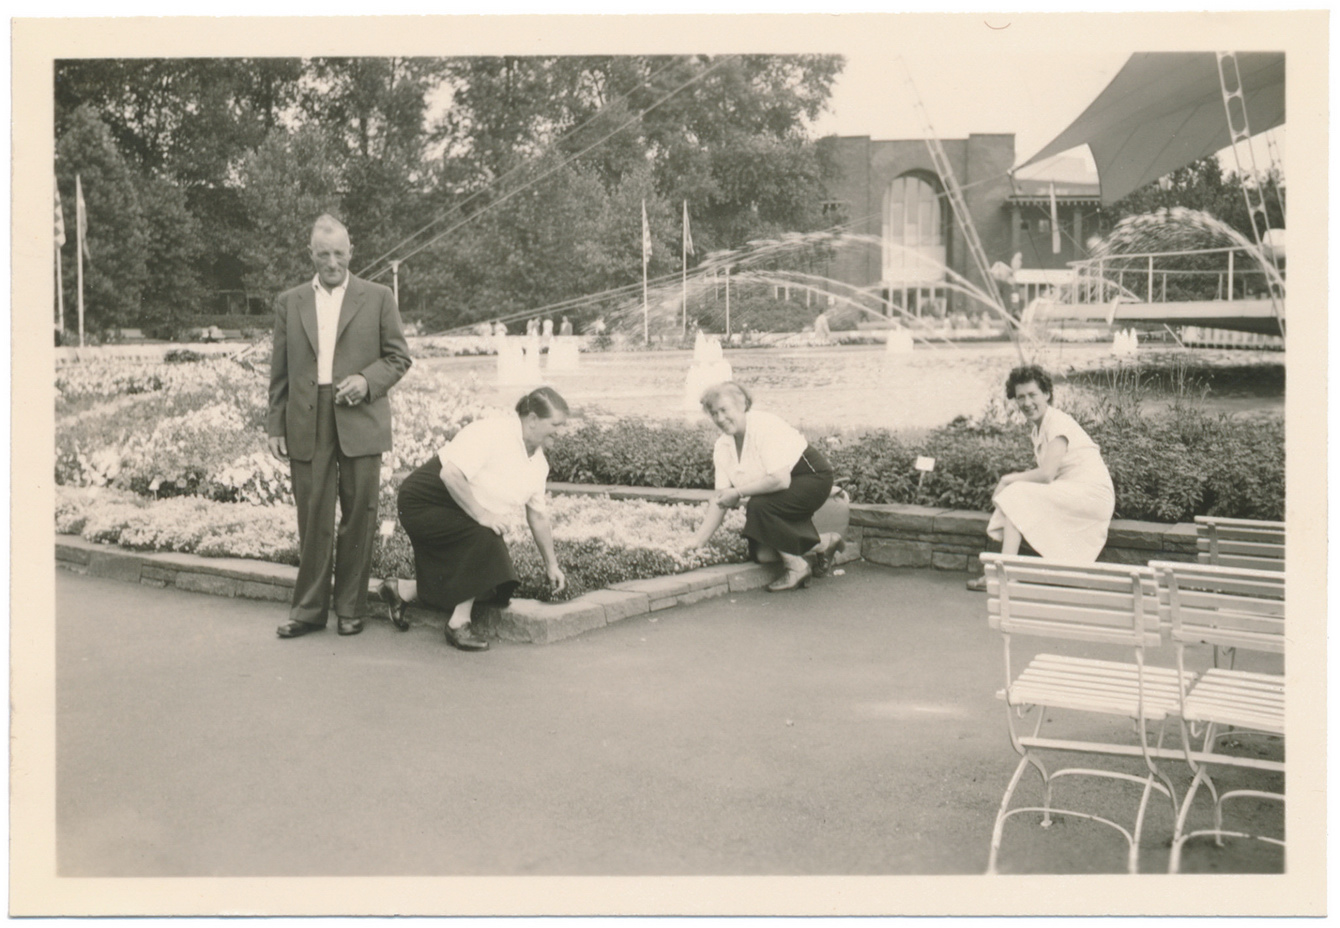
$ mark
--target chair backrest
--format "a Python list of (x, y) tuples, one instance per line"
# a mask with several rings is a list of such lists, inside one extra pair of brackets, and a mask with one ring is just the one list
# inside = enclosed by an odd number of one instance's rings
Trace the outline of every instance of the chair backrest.
[(1071, 565), (1037, 558), (985, 553), (981, 555), (988, 581), (988, 609), (990, 626), (1008, 634), (1024, 634), (1138, 647), (1157, 647), (1160, 642), (1158, 602), (1153, 573), (1148, 567), (1132, 565)]
[(1283, 570), (1285, 557), (1285, 524), (1281, 522), (1224, 518), (1212, 516), (1196, 516), (1198, 561), (1203, 564), (1263, 570)]
[(1160, 609), (1170, 627), (1173, 640), (1183, 644), (1198, 643), (1283, 654), (1284, 650), (1284, 573), (1277, 571), (1266, 571), (1178, 562), (1154, 561), (1149, 564), (1157, 580)]

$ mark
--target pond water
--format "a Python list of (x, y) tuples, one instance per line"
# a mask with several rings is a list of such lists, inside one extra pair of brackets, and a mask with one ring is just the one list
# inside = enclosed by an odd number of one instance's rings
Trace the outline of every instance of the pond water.
[[(909, 354), (889, 354), (882, 345), (784, 349), (737, 349), (724, 352), (738, 380), (753, 390), (757, 403), (800, 427), (850, 429), (922, 429), (940, 426), (960, 414), (978, 415), (993, 396), (1003, 396), (1003, 383), (1019, 357), (1011, 343), (998, 342), (940, 346), (919, 345)], [(577, 372), (546, 372), (546, 382), (556, 388), (582, 416), (605, 414), (682, 420), (701, 416), (683, 410), (685, 384), (693, 353), (687, 351), (583, 353)], [(1238, 378), (1205, 398), (1206, 408), (1236, 414), (1267, 411), (1283, 414), (1282, 354), (1255, 351), (1150, 349), (1141, 357), (1167, 364), (1178, 354), (1206, 367), (1259, 368), (1276, 376)], [(509, 407), (526, 387), (497, 385), (494, 356), (421, 359), (417, 363), (439, 370), (478, 374), (490, 402)], [(1038, 359), (1053, 375), (1109, 364), (1110, 347), (1102, 344), (1049, 344)], [(1154, 396), (1145, 408), (1156, 408), (1167, 403)]]

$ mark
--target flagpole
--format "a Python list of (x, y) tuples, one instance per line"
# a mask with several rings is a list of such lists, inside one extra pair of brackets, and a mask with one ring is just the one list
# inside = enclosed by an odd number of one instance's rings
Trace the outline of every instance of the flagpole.
[(730, 289), (729, 266), (724, 269), (725, 293), (725, 335), (728, 344), (730, 337)]
[(86, 221), (85, 207), (82, 195), (82, 188), (80, 176), (76, 174), (77, 250), (78, 330), (79, 338), (79, 344), (82, 349), (85, 345), (84, 320), (85, 311), (84, 302), (83, 271), (83, 257), (85, 245), (84, 241)]
[(649, 347), (649, 324), (647, 268), (650, 250), (650, 235), (645, 202), (643, 198), (642, 203), (642, 248), (643, 282), (644, 334), (644, 347)]
[(55, 248), (56, 266), (55, 264), (56, 281), (56, 289), (58, 308), (59, 331), (64, 332), (64, 313), (63, 298), (62, 275), (62, 259), (60, 246), (56, 244)]
[(682, 304), (681, 337), (686, 336), (687, 330), (687, 253), (684, 253), (682, 260)]
[(685, 199), (683, 211), (682, 260), (682, 305), (681, 338), (686, 337), (687, 331), (687, 256), (689, 244), (687, 203)]

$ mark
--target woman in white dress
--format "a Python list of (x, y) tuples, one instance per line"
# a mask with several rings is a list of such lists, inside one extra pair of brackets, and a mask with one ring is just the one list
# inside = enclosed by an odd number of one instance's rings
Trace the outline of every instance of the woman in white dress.
[[(827, 459), (798, 431), (774, 414), (752, 410), (752, 398), (740, 384), (728, 380), (708, 388), (701, 397), (702, 406), (722, 433), (714, 448), (715, 494), (705, 507), (703, 520), (688, 548), (704, 546), (723, 521), (725, 511), (746, 504), (746, 521), (742, 534), (748, 539), (750, 556), (760, 562), (782, 562), (786, 572), (767, 589), (776, 592), (805, 587), (816, 573), (822, 577), (846, 543), (838, 533), (817, 533), (812, 517), (828, 500), (833, 484), (833, 471)], [(813, 554), (817, 565), (812, 569), (804, 556)]]
[[(1006, 396), (1014, 401), (1029, 423), (1037, 467), (1002, 476), (993, 493), (994, 511), (986, 531), (990, 537), (1001, 542), (1003, 554), (1017, 554), (1023, 539), (1043, 558), (1073, 564), (1094, 563), (1105, 544), (1114, 509), (1115, 497), (1112, 481), (1098, 446), (1070, 415), (1052, 406), (1053, 386), (1050, 376), (1042, 368), (1031, 365), (1012, 369), (1006, 384)], [(969, 589), (985, 590), (985, 577), (969, 580)]]

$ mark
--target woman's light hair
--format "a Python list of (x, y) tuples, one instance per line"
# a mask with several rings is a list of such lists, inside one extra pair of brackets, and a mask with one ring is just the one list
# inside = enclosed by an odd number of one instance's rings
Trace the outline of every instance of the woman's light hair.
[(700, 403), (704, 410), (708, 411), (710, 405), (718, 401), (721, 396), (728, 393), (738, 397), (747, 412), (752, 406), (752, 398), (749, 392), (740, 384), (734, 381), (725, 381), (708, 387), (701, 396)]

